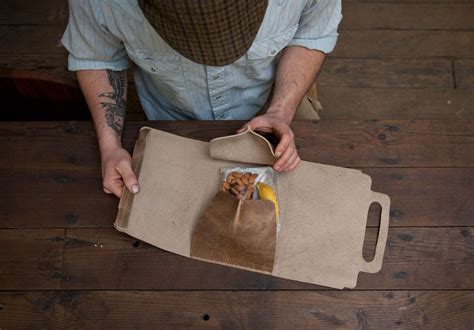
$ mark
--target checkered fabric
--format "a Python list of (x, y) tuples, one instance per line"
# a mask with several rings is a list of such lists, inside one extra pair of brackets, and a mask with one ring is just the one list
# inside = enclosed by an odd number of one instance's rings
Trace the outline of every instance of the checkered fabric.
[(223, 66), (232, 63), (242, 56), (250, 47), (257, 34), (264, 17), (268, 1), (262, 0), (138, 0), (139, 5), (150, 23), (161, 37), (174, 49), (187, 58), (199, 64), (215, 66)]

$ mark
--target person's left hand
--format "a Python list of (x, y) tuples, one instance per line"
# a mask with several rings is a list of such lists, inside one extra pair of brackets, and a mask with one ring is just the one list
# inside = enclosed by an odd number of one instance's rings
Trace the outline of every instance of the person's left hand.
[(278, 159), (274, 166), (273, 165), (274, 170), (281, 172), (294, 170), (298, 166), (300, 159), (296, 150), (296, 147), (294, 139), (294, 135), (290, 127), (291, 120), (287, 120), (277, 115), (268, 112), (265, 114), (254, 118), (237, 131), (238, 134), (246, 130), (250, 126), (251, 130), (267, 133), (273, 133), (280, 140), (275, 150), (275, 154)]

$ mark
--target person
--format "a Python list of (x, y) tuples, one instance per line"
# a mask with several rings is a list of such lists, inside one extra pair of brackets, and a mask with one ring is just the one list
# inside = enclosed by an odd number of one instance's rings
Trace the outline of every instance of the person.
[(290, 171), (295, 169), (300, 161), (290, 124), (294, 118), (317, 118), (316, 113), (301, 105), (308, 102), (305, 96), (320, 70), (326, 55), (334, 49), (338, 37), (337, 28), (342, 17), (340, 0), (162, 0), (69, 0), (69, 21), (61, 42), (69, 52), (68, 69), (75, 72), (95, 124), (101, 156), (104, 191), (120, 197), (124, 185), (132, 194), (139, 191), (138, 179), (132, 171), (130, 155), (121, 145), (127, 98), (127, 70), (130, 59), (134, 64), (134, 82), (143, 108), (148, 120), (247, 120), (239, 132), (248, 127), (258, 131), (272, 133), (279, 139), (274, 152), (278, 158), (274, 165), (275, 171)]

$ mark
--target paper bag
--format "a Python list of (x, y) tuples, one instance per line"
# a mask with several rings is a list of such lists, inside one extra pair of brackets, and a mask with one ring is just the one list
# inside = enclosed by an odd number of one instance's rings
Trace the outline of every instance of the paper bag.
[(276, 243), (276, 230), (275, 209), (273, 203), (267, 200), (240, 200), (225, 192), (218, 192), (202, 216), (198, 221), (192, 236), (191, 249), (191, 257), (232, 266), (249, 268), (270, 273), (273, 269)]
[[(280, 216), (283, 220), (281, 229), (276, 238), (276, 250), (271, 275), (289, 279), (337, 288), (354, 288), (359, 271), (375, 273), (381, 269), (388, 230), (390, 202), (388, 196), (371, 191), (371, 178), (357, 170), (302, 161), (295, 171), (278, 174), (278, 194), (280, 202)], [(149, 128), (142, 128), (133, 156), (133, 168), (139, 177), (140, 193), (132, 195), (125, 189), (119, 204), (119, 212), (114, 226), (119, 230), (162, 249), (191, 258), (191, 244), (192, 234), (198, 221), (211, 202), (220, 183), (220, 168), (240, 165), (236, 161), (243, 161), (252, 164), (272, 165), (275, 160), (270, 144), (261, 136), (252, 131), (213, 140), (209, 143), (186, 138)], [(367, 262), (363, 259), (362, 250), (369, 207), (374, 202), (380, 204), (382, 209), (380, 227), (374, 260)], [(238, 268), (269, 274), (268, 270), (243, 266)], [(230, 265), (216, 259), (215, 263)]]

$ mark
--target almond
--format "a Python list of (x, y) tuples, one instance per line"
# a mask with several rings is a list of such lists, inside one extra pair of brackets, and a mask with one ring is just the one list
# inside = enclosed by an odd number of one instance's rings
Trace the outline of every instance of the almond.
[(236, 188), (232, 187), (230, 188), (232, 192), (233, 193), (237, 196), (241, 195), (240, 194), (240, 193)]
[(244, 195), (245, 199), (251, 199), (252, 195), (252, 193), (249, 189)]
[(232, 176), (236, 179), (240, 179), (242, 177), (242, 173), (238, 172), (232, 172), (231, 175)]
[(240, 192), (244, 191), (246, 187), (243, 185), (238, 185), (234, 187)]
[(253, 184), (255, 181), (257, 177), (257, 176), (256, 174), (252, 174), (249, 178), (249, 180), (248, 178), (250, 184)]

